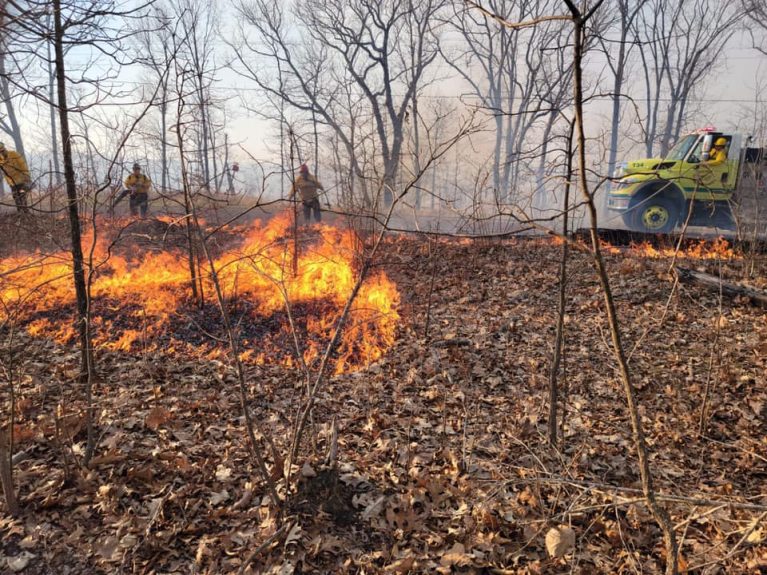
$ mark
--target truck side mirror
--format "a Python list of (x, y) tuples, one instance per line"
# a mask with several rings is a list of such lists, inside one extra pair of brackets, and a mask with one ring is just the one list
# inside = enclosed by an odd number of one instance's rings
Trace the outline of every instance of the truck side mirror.
[(706, 134), (703, 139), (702, 150), (701, 157), (702, 155), (702, 161), (707, 161), (710, 157), (710, 152), (712, 148), (713, 142), (713, 134)]

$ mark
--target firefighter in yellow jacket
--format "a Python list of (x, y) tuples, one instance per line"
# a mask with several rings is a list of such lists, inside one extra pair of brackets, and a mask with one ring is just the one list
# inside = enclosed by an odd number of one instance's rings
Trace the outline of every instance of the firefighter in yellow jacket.
[(293, 184), (289, 197), (289, 199), (293, 199), (297, 193), (300, 195), (303, 206), (304, 218), (306, 222), (310, 221), (313, 211), (315, 222), (321, 222), (321, 214), (319, 196), (318, 190), (324, 190), (322, 185), (315, 176), (311, 175), (306, 164), (302, 164), (299, 169), (299, 174)]
[(23, 156), (14, 150), (7, 149), (3, 143), (0, 143), (0, 169), (5, 179), (11, 189), (13, 198), (19, 212), (29, 213), (29, 209), (27, 205), (27, 195), (32, 186), (32, 182), (28, 166)]
[(714, 167), (723, 164), (727, 159), (727, 153), (726, 149), (728, 142), (726, 138), (720, 137), (714, 143), (708, 160), (703, 163), (709, 167)]
[(115, 200), (114, 205), (116, 205), (127, 195), (129, 195), (129, 204), (131, 215), (135, 216), (140, 214), (142, 218), (146, 217), (148, 209), (148, 201), (149, 193), (152, 183), (150, 178), (141, 172), (141, 166), (137, 163), (133, 165), (132, 172), (124, 181), (125, 188)]
[(718, 189), (724, 187), (724, 182), (727, 176), (727, 152), (728, 140), (723, 137), (719, 137), (714, 142), (712, 148), (709, 153), (708, 159), (700, 162), (696, 167), (702, 169), (696, 178), (703, 187), (710, 189)]

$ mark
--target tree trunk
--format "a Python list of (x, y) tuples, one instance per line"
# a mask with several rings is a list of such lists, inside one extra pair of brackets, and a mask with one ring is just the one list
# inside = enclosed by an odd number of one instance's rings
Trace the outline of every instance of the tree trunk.
[[(618, 144), (620, 121), (621, 99), (621, 92), (623, 84), (624, 68), (625, 38), (621, 41), (618, 59), (618, 65), (615, 72), (612, 100), (612, 121), (610, 139), (610, 143), (608, 151), (608, 171), (607, 176), (612, 178), (615, 174), (618, 149)], [(607, 186), (611, 186), (610, 181)]]
[(209, 191), (210, 176), (208, 146), (209, 137), (207, 105), (204, 94), (203, 77), (202, 72), (199, 72), (197, 79), (198, 83), (199, 103), (201, 114), (202, 136), (202, 145), (201, 149), (202, 159), (203, 182), (204, 189)]
[(676, 112), (678, 102), (676, 97), (672, 92), (666, 113), (666, 118), (661, 143), (660, 152), (660, 156), (664, 157), (670, 148), (670, 144), (674, 128)]
[[(284, 167), (286, 165), (285, 146), (285, 121), (284, 108), (285, 106), (284, 99), (280, 99), (280, 165)], [(285, 177), (284, 171), (280, 178), (280, 199), (285, 199)]]
[[(11, 130), (11, 134), (14, 144), (15, 149), (23, 156), (25, 156), (23, 141), (21, 134), (20, 128), (11, 97), (7, 80), (3, 79), (0, 82), (0, 92), (1, 92)], [(3, 78), (5, 74), (5, 67), (2, 59), (0, 56), (0, 78)]]
[(59, 121), (61, 132), (62, 154), (64, 166), (64, 178), (67, 197), (67, 207), (70, 229), (73, 277), (76, 299), (77, 316), (76, 320), (81, 354), (81, 371), (86, 380), (86, 394), (88, 439), (85, 458), (86, 466), (94, 449), (92, 390), (93, 369), (88, 317), (89, 313), (89, 303), (84, 270), (84, 260), (81, 237), (80, 218), (78, 208), (78, 196), (76, 186), (68, 113), (66, 75), (64, 60), (64, 31), (61, 12), (61, 0), (53, 0), (54, 28), (54, 44), (59, 111)]
[(56, 80), (55, 68), (52, 62), (51, 46), (48, 42), (47, 47), (48, 63), (49, 87), (51, 146), (51, 152), (56, 185), (60, 186), (62, 182), (62, 174), (60, 164), (56, 118), (55, 92)]
[(163, 100), (160, 107), (161, 117), (161, 189), (163, 194), (166, 194), (169, 185), (168, 178), (168, 161), (167, 152), (168, 148), (167, 135), (167, 89), (163, 87)]
[(313, 162), (314, 174), (318, 179), (320, 174), (319, 157), (319, 140), (318, 123), (315, 111), (316, 110), (312, 109), (312, 121), (313, 143)]
[(573, 140), (575, 124), (571, 122), (568, 140), (566, 173), (565, 180), (563, 206), (563, 236), (562, 255), (560, 263), (558, 310), (555, 343), (549, 382), (549, 442), (552, 447), (556, 447), (558, 426), (557, 419), (557, 407), (559, 396), (559, 385), (558, 378), (564, 344), (564, 322), (566, 311), (567, 267), (569, 256), (569, 242), (568, 238), (569, 226), (569, 216), (570, 194), (573, 171)]
[(178, 91), (179, 95), (178, 100), (176, 124), (176, 131), (181, 174), (181, 182), (184, 196), (185, 218), (185, 222), (187, 241), (187, 257), (190, 275), (190, 284), (193, 298), (200, 306), (202, 302), (198, 291), (197, 266), (194, 247), (192, 213), (192, 204), (190, 196), (190, 188), (183, 142), (182, 115), (184, 106), (183, 91), (184, 83), (182, 78), (181, 85)]
[(218, 161), (216, 156), (217, 150), (217, 145), (216, 136), (212, 121), (208, 114), (208, 134), (210, 145), (210, 155), (212, 166), (212, 173), (210, 177), (213, 183), (213, 188), (217, 194), (220, 192), (220, 185), (221, 179), (219, 178)]
[(662, 530), (666, 552), (667, 565), (666, 575), (678, 575), (678, 547), (673, 525), (665, 509), (661, 507), (656, 499), (648, 452), (636, 398), (636, 393), (623, 346), (620, 328), (609, 278), (601, 251), (600, 239), (598, 233), (597, 208), (589, 190), (587, 178), (586, 143), (583, 114), (583, 93), (582, 64), (584, 49), (585, 21), (581, 13), (570, 0), (565, 0), (573, 15), (574, 31), (574, 102), (577, 137), (579, 173), (579, 184), (590, 218), (590, 233), (593, 256), (604, 298), (614, 355), (618, 365), (629, 411), (635, 447), (638, 458), (643, 491), (648, 507)]
[(7, 78), (7, 73), (5, 65), (5, 56), (4, 47), (0, 47), (0, 93), (6, 109), (6, 113), (10, 127), (15, 149), (23, 156), (25, 156), (24, 146), (19, 123), (11, 96), (9, 84)]
[[(412, 113), (414, 147), (413, 154), (413, 167), (414, 173), (418, 174), (422, 173), (420, 159), (421, 154), (418, 103), (418, 99), (415, 95), (413, 98)], [(415, 190), (416, 195), (415, 202), (416, 209), (421, 209), (421, 188), (417, 186)]]
[(10, 447), (10, 433), (3, 429), (0, 429), (0, 482), (2, 486), (3, 493), (9, 515), (16, 517), (20, 515), (21, 510), (17, 499), (13, 482), (12, 469), (13, 471), (12, 458), (12, 453)]
[[(514, 161), (513, 154), (513, 127), (512, 116), (510, 113), (506, 118), (506, 123), (503, 141), (503, 151), (502, 155), (503, 159), (500, 192), (499, 200), (503, 203), (507, 203), (513, 201), (515, 191), (510, 189), (511, 175), (512, 165)], [(509, 110), (513, 110), (513, 97), (510, 97), (508, 104)]]
[[(1, 35), (0, 37), (0, 95), (5, 106), (10, 132), (10, 134), (13, 139), (15, 149), (23, 156), (25, 156), (23, 141), (10, 91), (5, 64), (5, 48)], [(28, 208), (17, 199), (16, 194), (14, 194), (14, 199), (18, 213), (28, 212)], [(4, 23), (4, 14), (0, 11), (0, 28)]]
[(542, 143), (539, 162), (536, 175), (536, 194), (545, 201), (539, 201), (537, 206), (542, 209), (547, 207), (548, 197), (546, 187), (546, 163), (548, 156), (548, 152), (550, 137), (557, 114), (552, 112), (549, 115), (543, 132)]

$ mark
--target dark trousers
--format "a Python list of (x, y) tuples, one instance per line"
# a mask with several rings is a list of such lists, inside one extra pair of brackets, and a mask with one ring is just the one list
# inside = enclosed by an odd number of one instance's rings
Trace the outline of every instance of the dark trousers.
[(129, 206), (131, 215), (136, 216), (140, 214), (142, 218), (146, 217), (148, 209), (148, 193), (132, 193), (131, 190), (125, 189), (118, 195), (113, 204), (113, 208), (128, 195), (129, 197)]
[(313, 200), (303, 201), (303, 206), (304, 218), (306, 222), (309, 222), (311, 219), (312, 212), (314, 212), (314, 218), (316, 222), (321, 222), (321, 212), (319, 198), (314, 198)]
[(27, 194), (29, 190), (29, 186), (25, 184), (20, 184), (11, 187), (12, 195), (15, 204), (19, 212), (28, 213), (29, 211), (27, 200)]
[(129, 204), (131, 215), (136, 217), (139, 213), (142, 218), (146, 217), (148, 209), (148, 193), (136, 193), (130, 195)]

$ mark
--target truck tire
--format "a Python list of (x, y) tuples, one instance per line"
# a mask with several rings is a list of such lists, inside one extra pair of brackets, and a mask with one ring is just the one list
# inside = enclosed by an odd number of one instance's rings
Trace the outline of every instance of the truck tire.
[(677, 203), (667, 196), (659, 194), (653, 197), (647, 198), (638, 202), (634, 207), (630, 208), (629, 214), (629, 223), (632, 230), (647, 233), (671, 233), (676, 227), (680, 216)]

